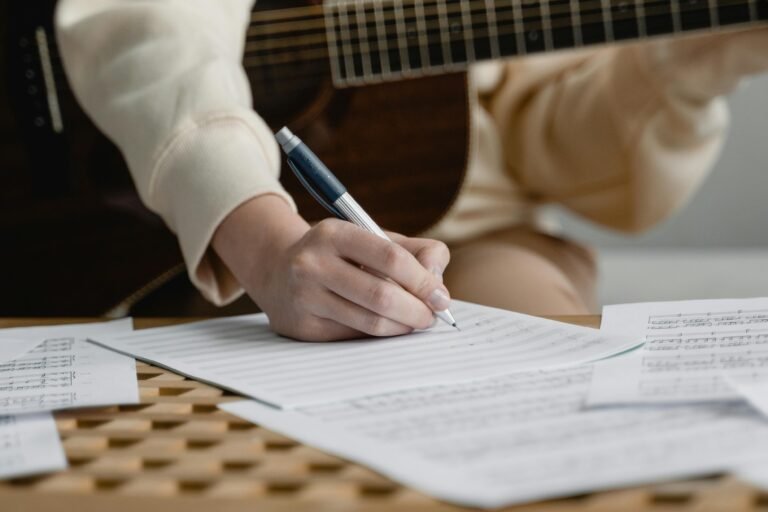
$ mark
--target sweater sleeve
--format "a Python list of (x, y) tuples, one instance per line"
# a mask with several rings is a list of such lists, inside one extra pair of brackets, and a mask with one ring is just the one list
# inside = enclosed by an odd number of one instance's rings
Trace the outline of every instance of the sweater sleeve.
[(561, 204), (580, 215), (605, 226), (628, 232), (642, 231), (656, 224), (685, 203), (697, 189), (712, 166), (722, 147), (728, 123), (727, 104), (720, 98), (701, 99), (677, 93), (663, 77), (655, 75), (644, 45), (633, 45), (518, 60), (507, 63), (505, 79), (490, 99), (490, 109), (502, 134), (505, 151), (505, 165), (532, 199)]
[(160, 215), (177, 236), (192, 280), (206, 298), (217, 304), (226, 304), (242, 293), (240, 286), (209, 245), (220, 222), (236, 207), (259, 194), (275, 194), (294, 204), (278, 182), (280, 154), (267, 125), (252, 111), (250, 87), (241, 64), (245, 35), (253, 0), (60, 0), (56, 15), (57, 36), (67, 75), (76, 96), (96, 125), (121, 148), (143, 203)]

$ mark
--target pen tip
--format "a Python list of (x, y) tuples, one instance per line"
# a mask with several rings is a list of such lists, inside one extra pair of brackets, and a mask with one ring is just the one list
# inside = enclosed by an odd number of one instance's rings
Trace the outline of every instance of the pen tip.
[(461, 330), (457, 325), (455, 322), (452, 325), (456, 330), (461, 331)]

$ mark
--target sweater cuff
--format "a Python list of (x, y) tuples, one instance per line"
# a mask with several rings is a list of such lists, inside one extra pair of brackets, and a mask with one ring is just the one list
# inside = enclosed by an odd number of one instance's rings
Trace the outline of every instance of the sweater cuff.
[(239, 297), (244, 292), (232, 273), (211, 248), (211, 240), (217, 228), (227, 215), (243, 203), (259, 195), (272, 194), (280, 196), (296, 211), (295, 204), (278, 181), (280, 164), (279, 151), (268, 127), (254, 114), (247, 116), (239, 113), (216, 115), (190, 125), (177, 134), (159, 158), (149, 192), (149, 205), (161, 214), (168, 226), (177, 234), (191, 281), (207, 299), (217, 305), (225, 305)]

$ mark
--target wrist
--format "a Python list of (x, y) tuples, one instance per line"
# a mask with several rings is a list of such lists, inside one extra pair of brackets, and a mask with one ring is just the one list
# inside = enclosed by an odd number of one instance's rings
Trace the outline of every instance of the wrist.
[(264, 288), (266, 279), (283, 253), (300, 239), (309, 229), (309, 225), (285, 200), (274, 194), (265, 194), (251, 199), (236, 208), (221, 223), (214, 234), (212, 244), (214, 249), (240, 283), (252, 294)]

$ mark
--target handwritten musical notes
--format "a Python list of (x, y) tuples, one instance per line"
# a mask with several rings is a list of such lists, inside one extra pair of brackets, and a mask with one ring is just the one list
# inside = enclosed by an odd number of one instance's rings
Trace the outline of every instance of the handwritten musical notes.
[(721, 400), (737, 400), (741, 397), (730, 382), (735, 379), (744, 384), (768, 379), (768, 299), (668, 302), (609, 306), (604, 309), (602, 329), (607, 332), (622, 331), (633, 335), (647, 342), (643, 348), (630, 356), (608, 360), (597, 365), (589, 399), (589, 404), (691, 402)]
[(39, 343), (37, 347), (20, 358), (0, 364), (0, 414), (12, 414), (54, 410), (75, 407), (85, 407), (139, 402), (135, 363), (132, 359), (86, 342), (82, 337), (92, 334), (120, 333), (131, 330), (131, 320), (63, 327), (34, 328)]
[(467, 303), (455, 302), (452, 308), (462, 332), (441, 324), (432, 330), (395, 338), (331, 343), (302, 343), (279, 337), (270, 331), (265, 315), (234, 317), (110, 336), (92, 336), (93, 341), (127, 354), (165, 366), (181, 373), (231, 389), (277, 406), (287, 408), (430, 384), (464, 381), (504, 374), (517, 370), (573, 365), (601, 359), (635, 346), (637, 342), (625, 336), (604, 334), (594, 330)]
[(22, 476), (50, 471), (58, 470), (66, 468), (67, 464), (53, 417), (49, 412), (37, 414), (14, 416), (0, 416), (0, 479), (5, 478)]

